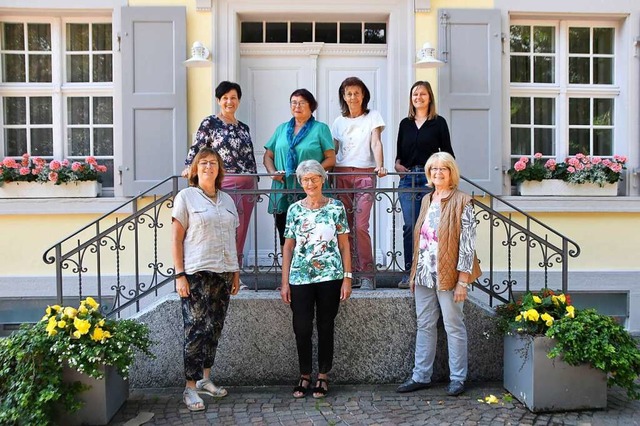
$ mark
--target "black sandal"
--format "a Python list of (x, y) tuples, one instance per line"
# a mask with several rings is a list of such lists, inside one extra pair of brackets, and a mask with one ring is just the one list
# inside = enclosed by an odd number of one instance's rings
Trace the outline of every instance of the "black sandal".
[[(326, 395), (328, 391), (328, 380), (319, 378), (317, 380), (317, 386), (313, 388), (313, 396), (315, 399), (324, 398)], [(322, 382), (326, 384), (326, 388), (322, 386)]]
[[(301, 376), (300, 377), (298, 384), (293, 390), (293, 397), (296, 398), (301, 398), (305, 397), (310, 387), (311, 383), (311, 377), (307, 377)], [(305, 381), (307, 382), (307, 386), (302, 386)], [(296, 397), (296, 393), (300, 393), (302, 395), (297, 396)]]

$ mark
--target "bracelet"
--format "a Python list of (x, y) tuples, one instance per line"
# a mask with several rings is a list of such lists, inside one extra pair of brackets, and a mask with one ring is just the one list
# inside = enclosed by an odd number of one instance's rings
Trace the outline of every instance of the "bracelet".
[(347, 278), (352, 279), (353, 277), (353, 276), (352, 272), (344, 272), (343, 277), (343, 278)]
[(186, 274), (183, 270), (183, 272), (180, 272), (174, 275), (174, 279), (180, 278), (181, 277), (186, 276)]
[(468, 289), (470, 285), (471, 284), (461, 281), (459, 281), (456, 283), (466, 289)]

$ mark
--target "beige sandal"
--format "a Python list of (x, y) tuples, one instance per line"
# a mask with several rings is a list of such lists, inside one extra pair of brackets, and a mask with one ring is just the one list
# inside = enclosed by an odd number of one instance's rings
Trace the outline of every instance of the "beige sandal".
[(193, 412), (205, 410), (204, 401), (200, 397), (195, 389), (188, 387), (186, 387), (183, 393), (183, 400), (188, 409)]
[(201, 394), (205, 394), (211, 396), (215, 398), (219, 398), (223, 397), (227, 395), (227, 391), (223, 388), (215, 385), (210, 379), (204, 379), (196, 381), (196, 388), (197, 392)]

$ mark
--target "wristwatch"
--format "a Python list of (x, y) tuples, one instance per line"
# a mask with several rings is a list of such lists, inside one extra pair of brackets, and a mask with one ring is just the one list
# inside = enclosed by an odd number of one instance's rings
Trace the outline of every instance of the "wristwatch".
[(352, 272), (344, 272), (343, 277), (344, 278), (346, 278), (353, 279), (353, 275)]
[(470, 285), (471, 284), (462, 281), (458, 281), (457, 284), (465, 288), (466, 289), (468, 289)]

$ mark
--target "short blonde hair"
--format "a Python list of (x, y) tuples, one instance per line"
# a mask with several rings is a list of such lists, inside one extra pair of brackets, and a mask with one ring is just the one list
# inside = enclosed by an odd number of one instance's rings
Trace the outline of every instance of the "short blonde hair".
[(430, 156), (425, 165), (425, 173), (428, 183), (426, 184), (430, 187), (434, 186), (431, 180), (430, 171), (432, 167), (435, 167), (436, 163), (440, 163), (443, 167), (447, 167), (450, 171), (451, 189), (457, 189), (460, 181), (460, 173), (459, 168), (453, 156), (446, 152), (437, 152)]

